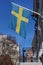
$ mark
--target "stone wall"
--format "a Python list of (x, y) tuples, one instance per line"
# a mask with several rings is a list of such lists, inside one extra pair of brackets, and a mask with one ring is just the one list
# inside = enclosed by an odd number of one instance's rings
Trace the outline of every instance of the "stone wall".
[[(8, 55), (11, 59), (11, 61), (12, 61), (14, 65), (17, 64), (15, 65), (19, 65), (19, 55), (20, 57), (19, 49), (19, 45), (13, 40), (6, 37), (6, 35), (0, 35), (0, 58), (2, 54), (4, 56)], [(6, 56), (6, 58), (7, 58), (7, 57)]]

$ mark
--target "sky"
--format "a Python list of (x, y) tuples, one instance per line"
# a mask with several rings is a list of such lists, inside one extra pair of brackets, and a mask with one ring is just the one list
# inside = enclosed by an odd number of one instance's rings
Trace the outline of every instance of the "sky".
[[(28, 32), (26, 38), (27, 39), (25, 39), (14, 32), (14, 30), (11, 30), (9, 27), (9, 26), (11, 19), (11, 8), (12, 10), (11, 5), (12, 5), (11, 2), (13, 2), (22, 6), (30, 9), (33, 10), (33, 0), (0, 0), (0, 34), (4, 34), (14, 36), (16, 40), (16, 41), (20, 46), (21, 48), (26, 47), (31, 47), (32, 46), (32, 42), (34, 34), (34, 29), (35, 31), (34, 27), (34, 23), (35, 24), (33, 19), (32, 18), (30, 14), (29, 21), (29, 27)], [(32, 14), (32, 13), (31, 12), (31, 14)]]

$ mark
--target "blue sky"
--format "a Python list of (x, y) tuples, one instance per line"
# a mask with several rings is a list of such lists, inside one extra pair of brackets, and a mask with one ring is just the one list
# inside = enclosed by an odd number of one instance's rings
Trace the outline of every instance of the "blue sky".
[(0, 33), (9, 35), (14, 36), (15, 36), (16, 40), (16, 42), (20, 44), (20, 47), (23, 47), (21, 48), (26, 47), (31, 47), (34, 34), (34, 29), (35, 31), (34, 27), (34, 23), (35, 24), (30, 14), (29, 21), (29, 29), (27, 34), (26, 39), (23, 38), (15, 33), (13, 29), (12, 31), (9, 27), (9, 24), (11, 20), (11, 2), (13, 2), (20, 5), (30, 9), (33, 10), (33, 0), (1, 0), (0, 3)]

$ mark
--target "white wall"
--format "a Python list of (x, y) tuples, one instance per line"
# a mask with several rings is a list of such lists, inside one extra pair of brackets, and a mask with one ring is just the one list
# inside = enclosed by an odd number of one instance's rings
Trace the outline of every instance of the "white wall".
[(42, 65), (42, 63), (40, 62), (33, 62), (29, 63), (25, 62), (26, 63), (20, 63), (20, 65)]

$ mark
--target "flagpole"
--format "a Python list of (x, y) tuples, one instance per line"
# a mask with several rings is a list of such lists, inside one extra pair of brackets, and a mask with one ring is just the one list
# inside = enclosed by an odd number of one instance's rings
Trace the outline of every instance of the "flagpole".
[(41, 17), (43, 16), (39, 13), (27, 8), (19, 5), (13, 2), (11, 2), (11, 4), (21, 7), (27, 10), (40, 16)]

